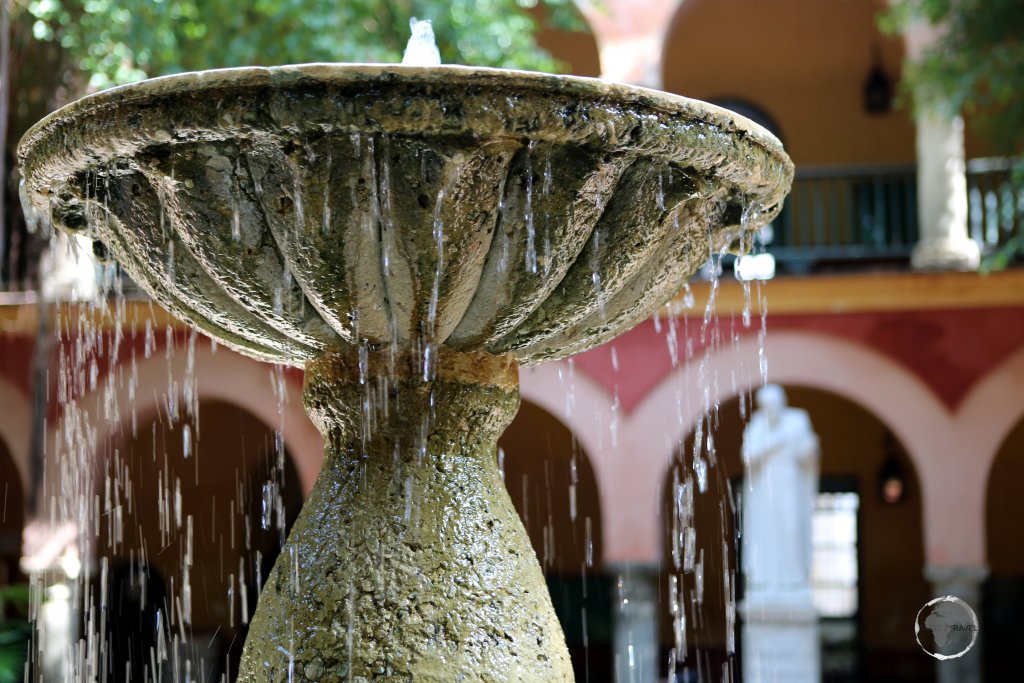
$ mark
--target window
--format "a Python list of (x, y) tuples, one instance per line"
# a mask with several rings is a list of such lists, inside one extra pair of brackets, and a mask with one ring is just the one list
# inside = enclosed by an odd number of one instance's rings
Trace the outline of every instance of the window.
[(851, 492), (824, 492), (817, 495), (812, 518), (812, 555), (811, 576), (813, 603), (823, 618), (852, 618), (858, 613), (858, 524), (859, 494)]

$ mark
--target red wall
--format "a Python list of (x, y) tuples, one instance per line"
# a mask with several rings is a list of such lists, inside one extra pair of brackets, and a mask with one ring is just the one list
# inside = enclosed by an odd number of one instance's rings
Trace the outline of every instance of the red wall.
[[(984, 309), (912, 311), (798, 315), (769, 315), (766, 322), (769, 339), (773, 330), (800, 330), (834, 335), (875, 350), (905, 366), (927, 384), (948, 407), (955, 408), (972, 386), (1016, 350), (1024, 347), (1024, 308), (990, 308)], [(662, 319), (659, 332), (654, 321), (648, 321), (610, 343), (575, 357), (575, 365), (611, 391), (617, 386), (622, 409), (629, 412), (639, 404), (647, 393), (672, 371), (672, 362), (669, 350), (669, 323)], [(676, 324), (676, 345), (680, 362), (701, 352), (701, 318), (681, 318)], [(739, 320), (722, 318), (719, 325), (720, 344), (728, 344), (734, 333), (755, 334), (761, 327), (756, 317), (750, 328), (744, 330)], [(613, 349), (619, 369), (613, 368)]]
[[(974, 384), (1024, 344), (1024, 308), (992, 308), (982, 309), (795, 315), (768, 315), (767, 331), (800, 330), (834, 335), (880, 352), (909, 369), (931, 388), (946, 405), (954, 409)], [(622, 409), (629, 413), (673, 368), (669, 350), (670, 322), (660, 320), (660, 332), (652, 319), (610, 343), (575, 357), (575, 365), (612, 392), (617, 386)], [(0, 334), (0, 375), (29, 395), (35, 343), (34, 337)], [(685, 317), (675, 320), (675, 343), (680, 363), (701, 354), (701, 318)], [(728, 344), (735, 334), (755, 334), (761, 328), (757, 318), (746, 330), (736, 318), (722, 318), (719, 322), (719, 345)], [(142, 359), (145, 335), (140, 331), (135, 338), (123, 341), (119, 355), (124, 362), (134, 353)], [(177, 353), (186, 352), (188, 333), (180, 330), (174, 334)], [(155, 336), (161, 354), (167, 334), (162, 330)], [(108, 359), (101, 357), (97, 359), (101, 377)], [(51, 392), (55, 392), (56, 373), (50, 372)], [(292, 380), (298, 380), (299, 371), (288, 369)], [(613, 353), (619, 369), (614, 368)]]

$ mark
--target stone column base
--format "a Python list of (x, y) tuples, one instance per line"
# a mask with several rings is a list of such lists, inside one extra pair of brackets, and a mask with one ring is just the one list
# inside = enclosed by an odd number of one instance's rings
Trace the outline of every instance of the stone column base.
[(411, 683), (571, 683), (573, 675), (567, 648), (543, 576), (526, 531), (500, 478), (495, 443), (519, 407), (517, 366), (513, 357), (441, 350), (436, 358), (435, 376), (424, 382), (422, 361), (406, 356), (392, 357), (385, 348), (360, 359), (354, 354), (328, 354), (306, 365), (304, 404), (327, 441), (322, 471), (263, 589), (244, 649), (238, 680), (247, 683), (366, 682)]
[(940, 270), (965, 271), (976, 270), (980, 263), (980, 250), (978, 245), (972, 238), (956, 239), (922, 240), (915, 245), (911, 255), (911, 264), (914, 269), (921, 270)]
[(972, 649), (960, 657), (936, 662), (936, 680), (940, 683), (982, 683), (982, 660), (984, 624), (981, 620), (982, 585), (989, 573), (988, 566), (954, 565), (928, 565), (924, 572), (926, 579), (931, 583), (933, 595), (937, 597), (952, 595), (961, 599), (973, 610), (981, 623), (979, 632)]

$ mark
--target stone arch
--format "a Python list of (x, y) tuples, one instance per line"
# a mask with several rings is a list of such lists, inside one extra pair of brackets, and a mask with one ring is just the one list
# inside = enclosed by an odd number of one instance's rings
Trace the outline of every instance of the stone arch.
[[(992, 518), (1000, 516), (993, 510), (992, 489), (1000, 483), (1019, 483), (1000, 474), (1000, 468), (1006, 466), (1010, 458), (1017, 457), (1017, 447), (1024, 444), (1024, 397), (1020, 389), (1024, 384), (1024, 349), (1021, 349), (991, 371), (975, 385), (959, 407), (957, 417), (961, 424), (962, 441), (956, 445), (961, 449), (965, 459), (970, 460), (976, 477), (980, 478), (985, 488), (986, 530), (990, 542)], [(1005, 544), (987, 543), (985, 547), (993, 549), (986, 554), (986, 560), (992, 559), (994, 565), (1006, 564), (997, 557), (991, 557), (997, 545), (1003, 546), (999, 550), (1007, 550)], [(1024, 563), (1020, 566), (1024, 574)]]
[[(279, 452), (274, 427), (243, 407), (218, 399), (200, 399), (196, 416), (184, 416), (174, 425), (156, 411), (140, 417), (137, 431), (118, 433), (102, 445), (97, 461), (103, 475), (96, 477), (99, 533), (90, 556), (92, 566), (107, 569), (109, 581), (110, 639), (131, 640), (143, 647), (148, 624), (135, 620), (147, 589), (163, 584), (163, 619), (173, 615), (187, 624), (186, 643), (169, 654), (174, 667), (190, 662), (193, 670), (204, 668), (216, 677), (237, 670), (242, 648), (259, 591), (274, 565), (303, 502), (294, 460), (286, 448)], [(148, 658), (139, 661), (137, 648), (112, 652), (115, 667), (130, 666), (140, 676)]]
[(603, 560), (602, 508), (594, 469), (587, 451), (578, 441), (572, 430), (550, 411), (530, 401), (523, 401), (515, 419), (499, 440), (506, 487), (529, 533), (539, 560), (547, 573), (575, 576), (586, 571), (598, 571)]
[(559, 361), (521, 369), (520, 374), (520, 390), (523, 401), (539, 407), (570, 429), (582, 452), (586, 453), (592, 470), (602, 511), (600, 530), (603, 562), (618, 562), (620, 552), (610, 548), (627, 529), (618, 524), (619, 514), (608, 504), (613, 498), (613, 485), (604, 474), (606, 467), (601, 461), (610, 455), (611, 440), (599, 426), (611, 424), (615, 411), (604, 389), (586, 375), (575, 371), (570, 361)]
[[(982, 550), (976, 529), (980, 529), (980, 519), (965, 519), (962, 509), (950, 510), (947, 496), (961, 469), (955, 450), (950, 449), (956, 430), (949, 413), (936, 396), (918, 377), (896, 362), (868, 348), (829, 335), (779, 331), (767, 335), (768, 381), (823, 390), (848, 399), (877, 416), (903, 445), (921, 482), (926, 556), (929, 562), (941, 564), (947, 558), (956, 556), (967, 558), (977, 556)], [(728, 376), (732, 368), (757, 368), (758, 341), (749, 336), (733, 348), (715, 353), (709, 364), (709, 375)], [(686, 437), (690, 427), (704, 412), (702, 401), (693, 387), (679, 386), (679, 377), (674, 377), (661, 384), (644, 402), (666, 401), (666, 392), (689, 394), (684, 404), (689, 407), (674, 436), (677, 443)], [(761, 384), (756, 371), (734, 376), (731, 394), (749, 390)], [(726, 392), (712, 388), (711, 402), (724, 400)], [(947, 532), (953, 522), (957, 529), (965, 527), (970, 531), (954, 536)]]
[[(302, 405), (302, 386), (285, 374), (287, 399), (279, 404), (274, 394), (271, 376), (274, 368), (225, 349), (214, 350), (202, 337), (195, 348), (194, 369), (199, 400), (220, 400), (242, 408), (273, 428), (282, 428), (286, 448), (293, 455), (304, 495), (308, 494), (319, 472), (323, 457), (322, 437), (308, 418)], [(79, 404), (93, 415), (101, 414), (99, 409), (108, 393), (113, 404), (112, 412), (121, 418), (116, 424), (99, 418), (90, 421), (96, 428), (95, 441), (97, 445), (109, 442), (131, 430), (131, 417), (133, 409), (137, 421), (157, 412), (169, 389), (169, 383), (185, 377), (188, 361), (188, 353), (178, 351), (169, 361), (161, 352), (137, 363), (137, 384), (134, 401), (120, 383), (110, 388), (105, 381)], [(59, 423), (51, 432), (51, 442), (62, 432), (63, 425)]]
[[(660, 558), (661, 543), (658, 525), (661, 486), (676, 451), (707, 406), (760, 385), (758, 339), (752, 334), (708, 356), (705, 375), (719, 378), (703, 394), (697, 384), (696, 360), (665, 377), (628, 416), (617, 408), (612, 396), (600, 385), (565, 362), (544, 365), (522, 372), (523, 396), (562, 417), (591, 456), (606, 516), (603, 530), (606, 562), (655, 562)], [(958, 449), (958, 426), (940, 400), (922, 380), (897, 362), (868, 348), (831, 335), (777, 330), (767, 336), (768, 381), (825, 390), (849, 399), (882, 419), (904, 447), (919, 476), (922, 494), (926, 559), (933, 564), (977, 564), (984, 556), (981, 491), (965, 473), (972, 464)], [(950, 499), (964, 504), (948, 506)], [(565, 398), (571, 386), (572, 399)]]
[(612, 617), (611, 592), (603, 566), (602, 507), (594, 470), (587, 453), (568, 426), (548, 410), (525, 399), (516, 417), (499, 440), (500, 460), (506, 487), (527, 530), (535, 552), (545, 573), (549, 592), (564, 633), (577, 678), (582, 681), (589, 671), (609, 670), (612, 666), (612, 648), (604, 627)]
[(1020, 391), (1024, 384), (1024, 347), (991, 370), (974, 385), (958, 406), (956, 417), (961, 427), (959, 431), (963, 438), (959, 446), (971, 461), (981, 482), (989, 482), (995, 462), (1008, 438), (1024, 417), (1024, 392)]
[(980, 617), (986, 631), (983, 653), (986, 676), (994, 680), (1011, 680), (1016, 674), (1019, 664), (1015, 655), (1024, 633), (1024, 625), (1020, 624), (1019, 613), (1024, 607), (1024, 546), (1021, 542), (1020, 520), (1024, 518), (1024, 500), (1020, 495), (1020, 482), (1024, 480), (1024, 416), (1019, 415), (1016, 424), (1002, 434), (1002, 440), (994, 455), (986, 476), (985, 521), (985, 535), (988, 552), (986, 558), (990, 574), (984, 586)]
[(750, 100), (772, 115), (788, 135), (787, 150), (798, 166), (907, 163), (915, 161), (914, 128), (908, 112), (896, 110), (880, 116), (864, 112), (863, 86), (872, 65), (872, 51), (877, 44), (883, 68), (894, 85), (899, 81), (905, 48), (902, 36), (882, 36), (874, 19), (887, 5), (885, 0), (851, 3), (826, 3), (804, 0), (782, 3), (763, 3), (750, 0), (687, 0), (680, 5), (667, 29), (661, 57), (662, 79), (666, 90), (703, 100), (734, 98)]
[[(777, 331), (768, 333), (765, 349), (769, 382), (821, 389), (849, 399), (880, 418), (906, 447), (916, 469), (921, 472), (929, 466), (931, 442), (919, 433), (920, 428), (949, 413), (932, 390), (907, 368), (871, 349), (831, 335), (801, 332)], [(742, 338), (735, 346), (718, 351), (709, 358), (706, 374), (732, 380), (727, 387), (718, 382), (709, 387), (709, 403), (719, 402), (762, 385), (758, 369), (759, 342), (753, 335)], [(705, 411), (705, 399), (698, 388), (677, 372), (664, 380), (645, 399), (644, 404), (657, 402), (683, 391), (684, 403), (683, 419), (674, 426), (673, 440), (678, 443), (687, 435), (696, 421)]]

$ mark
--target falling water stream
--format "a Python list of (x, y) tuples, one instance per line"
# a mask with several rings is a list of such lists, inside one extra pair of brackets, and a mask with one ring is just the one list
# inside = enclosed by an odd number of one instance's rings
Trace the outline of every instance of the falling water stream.
[[(258, 445), (268, 455), (264, 480), (251, 483), (252, 473), (239, 469), (227, 502), (187, 497), (207, 476), (208, 459), (223, 454), (203, 452), (204, 436), (224, 426), (200, 423), (201, 405), (209, 388), (196, 368), (197, 353), (227, 354), (208, 339), (171, 322), (153, 306), (125, 294), (127, 283), (116, 264), (96, 266), (101, 288), (94, 300), (55, 307), (52, 332), (55, 342), (42, 494), (33, 532), (58, 545), (61, 555), (44, 571), (33, 574), (32, 615), (38, 625), (30, 656), (36, 681), (59, 671), (59, 680), (78, 683), (126, 679), (109, 666), (126, 666), (147, 681), (213, 681), (194, 622), (216, 594), (227, 598), (224, 628), (238, 635), (250, 619), (250, 605), (262, 587), (267, 557), (253, 538), (262, 531), (274, 534), (276, 550), (283, 547), (288, 525), (287, 494), (300, 486), (286, 463), (287, 405), (300, 399), (295, 376), (281, 365), (268, 368), (266, 388), (276, 400), (279, 423), (272, 425), (272, 443)], [(703, 311), (689, 285), (652, 320), (655, 330), (663, 337), (673, 373), (682, 373), (697, 388), (699, 420), (692, 425), (683, 422), (694, 410), (683, 381), (674, 394), (681, 434), (693, 429), (692, 446), (676, 442), (670, 472), (667, 564), (660, 573), (660, 609), (671, 621), (672, 647), (664, 665), (687, 681), (736, 681), (735, 648), (737, 588), (735, 563), (739, 512), (714, 444), (722, 396), (740, 395), (741, 414), (750, 410), (749, 388), (765, 380), (766, 303), (762, 283), (743, 282), (743, 311), (723, 320), (717, 305), (724, 252), (710, 252), (705, 270), (709, 281)], [(544, 276), (552, 264), (550, 236), (539, 232), (534, 213), (553, 187), (550, 163), (536, 160), (532, 142), (526, 153), (527, 177), (523, 210), (525, 269)], [(388, 238), (392, 224), (387, 137), (354, 135), (353, 146), (370, 160), (374, 215), (368, 217), (367, 230), (382, 228), (381, 258), (385, 273), (396, 255)], [(127, 558), (127, 577), (117, 576), (138, 598), (155, 636), (147, 650), (130, 652), (126, 663), (112, 657), (120, 606), (111, 603), (116, 559)], [(545, 482), (548, 515), (567, 515), (577, 523), (580, 452), (569, 457), (569, 490), (554, 490)], [(756, 334), (759, 346), (757, 367), (735, 367), (724, 377), (715, 372), (713, 358), (748, 334)], [(366, 378), (366, 346), (360, 352), (365, 438), (388, 409), (386, 389)], [(577, 394), (577, 365), (572, 358), (559, 363), (565, 421), (576, 426), (588, 422)], [(429, 22), (416, 23), (403, 63), (429, 66), (440, 63)], [(432, 376), (437, 348), (430, 339), (437, 316), (444, 259), (438, 256), (428, 316), (428, 337), (421, 351), (424, 380)], [(221, 562), (219, 584), (196, 584), (196, 565), (222, 549), (243, 548), (237, 564)], [(624, 418), (616, 385), (608, 424), (592, 424), (601, 442), (616, 448)], [(175, 557), (160, 604), (147, 606), (156, 558), (166, 568), (168, 552)], [(599, 574), (594, 555), (594, 523), (588, 515), (582, 523), (586, 552), (581, 577)], [(448, 182), (434, 199), (433, 238), (439, 255), (445, 254), (445, 227), (441, 209)], [(544, 527), (542, 566), (549, 567), (559, 552), (551, 519)], [(405, 519), (418, 520), (420, 504), (409, 479), (395, 483), (406, 491)], [(616, 610), (629, 610), (630, 575), (617, 576)], [(622, 681), (641, 680), (631, 653), (615, 663)], [(124, 444), (148, 438), (154, 445), (149, 459), (123, 451)], [(160, 547), (146, 546), (141, 520), (156, 518)], [(154, 384), (167, 386), (155, 399), (154, 415), (137, 411)], [(280, 314), (292, 285), (286, 268), (273, 306)], [(727, 660), (712, 665), (707, 642), (726, 642)], [(244, 239), (237, 203), (228, 219), (233, 240)], [(163, 358), (165, 382), (139, 373)], [(301, 187), (295, 187), (296, 232), (303, 230)], [(617, 378), (624, 351), (612, 341), (610, 361)], [(599, 302), (606, 301), (601, 275), (595, 266), (592, 283)], [(717, 542), (699, 538), (697, 528), (718, 527)], [(168, 249), (165, 268), (175, 277), (175, 253)], [(172, 453), (162, 446), (172, 433), (181, 449)], [(752, 205), (742, 215), (744, 229), (760, 208)], [(584, 680), (609, 680), (604, 672), (587, 670)], [(328, 201), (324, 201), (323, 230), (332, 223)], [(666, 214), (664, 189), (656, 194), (657, 208)], [(234, 671), (221, 665), (220, 681), (233, 680)], [(751, 252), (753, 241), (744, 237), (739, 252)], [(584, 644), (588, 643), (586, 607), (583, 608)], [(50, 217), (35, 215), (28, 218), (45, 224)], [(599, 192), (593, 197), (598, 209), (605, 198)]]

